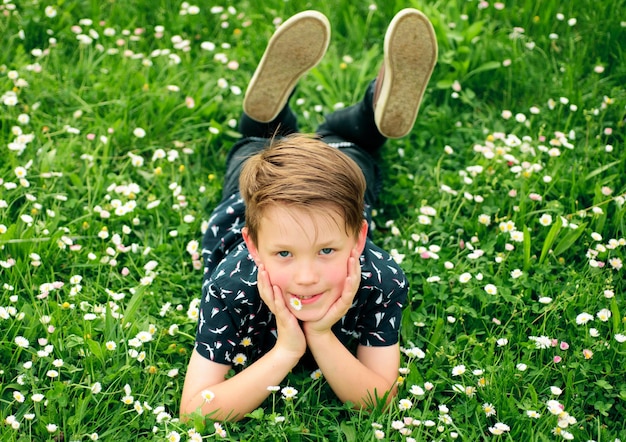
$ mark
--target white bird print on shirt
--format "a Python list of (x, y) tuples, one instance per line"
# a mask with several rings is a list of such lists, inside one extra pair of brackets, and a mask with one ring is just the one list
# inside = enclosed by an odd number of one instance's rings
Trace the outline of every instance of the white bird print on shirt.
[(209, 329), (209, 333), (210, 332), (214, 334), (221, 334), (226, 330), (228, 329), (228, 325), (226, 325), (220, 328), (213, 329)]

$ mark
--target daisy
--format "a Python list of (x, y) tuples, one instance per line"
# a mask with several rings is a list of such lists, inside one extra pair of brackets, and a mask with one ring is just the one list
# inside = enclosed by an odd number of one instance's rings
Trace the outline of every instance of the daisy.
[(286, 400), (290, 400), (294, 398), (298, 394), (298, 390), (292, 387), (289, 386), (287, 387), (282, 388), (281, 392), (283, 396)]
[(488, 294), (493, 295), (497, 294), (497, 288), (495, 285), (491, 284), (487, 284), (484, 288), (485, 292)]
[(401, 399), (399, 402), (399, 409), (403, 411), (411, 409), (412, 405), (413, 406), (412, 402), (408, 399)]
[(593, 320), (593, 316), (588, 313), (584, 312), (576, 316), (576, 323), (579, 325), (584, 325), (588, 323), (589, 321)]
[(459, 376), (465, 373), (466, 369), (467, 368), (463, 365), (457, 365), (459, 366), (455, 366), (452, 370), (452, 375), (455, 376)]
[(493, 434), (496, 435), (500, 435), (506, 432), (510, 431), (510, 427), (504, 423), (498, 422), (493, 427), (489, 427), (489, 431)]
[(486, 416), (492, 416), (496, 414), (496, 410), (494, 406), (490, 403), (484, 403), (482, 407), (483, 411), (484, 411)]
[(205, 390), (201, 392), (201, 395), (206, 402), (209, 403), (215, 398), (215, 394), (211, 391), (209, 390)]
[(472, 276), (470, 273), (466, 272), (459, 276), (459, 282), (463, 283), (467, 283), (472, 277)]
[(302, 309), (302, 303), (300, 299), (296, 297), (291, 297), (290, 302), (290, 304), (294, 310), (299, 311)]
[(244, 354), (240, 353), (239, 353), (235, 355), (233, 359), (233, 364), (237, 366), (246, 364), (247, 358)]

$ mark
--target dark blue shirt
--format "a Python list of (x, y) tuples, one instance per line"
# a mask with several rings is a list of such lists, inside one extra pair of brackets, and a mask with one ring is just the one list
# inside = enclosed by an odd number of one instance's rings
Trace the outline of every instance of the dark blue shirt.
[[(205, 267), (196, 339), (196, 350), (203, 356), (215, 362), (237, 366), (249, 365), (266, 353), (275, 345), (277, 336), (275, 318), (261, 298), (257, 288), (257, 268), (249, 253), (241, 233), (244, 224), (245, 206), (239, 193), (235, 193), (218, 205), (212, 214), (202, 242), (202, 251)], [(389, 346), (397, 343), (402, 311), (407, 299), (408, 283), (402, 270), (389, 254), (378, 247), (368, 238), (360, 260), (362, 279), (352, 305), (344, 317), (333, 326), (332, 331), (344, 345), (353, 351), (358, 344), (369, 346)]]

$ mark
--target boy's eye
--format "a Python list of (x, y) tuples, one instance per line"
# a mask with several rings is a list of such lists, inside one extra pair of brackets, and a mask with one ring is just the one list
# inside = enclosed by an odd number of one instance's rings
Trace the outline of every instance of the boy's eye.
[(320, 250), (320, 254), (324, 255), (328, 255), (332, 253), (333, 251), (333, 249), (331, 248), (323, 248)]
[(284, 257), (289, 257), (290, 255), (291, 254), (287, 251), (281, 251), (277, 253), (279, 255), (277, 256)]

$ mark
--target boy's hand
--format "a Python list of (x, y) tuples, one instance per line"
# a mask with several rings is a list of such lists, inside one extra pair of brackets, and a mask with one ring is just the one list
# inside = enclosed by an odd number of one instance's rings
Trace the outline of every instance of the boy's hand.
[(267, 272), (263, 264), (259, 264), (257, 282), (260, 295), (262, 299), (276, 318), (277, 334), (277, 342), (275, 348), (281, 348), (299, 358), (306, 352), (306, 342), (304, 334), (297, 319), (289, 309), (285, 302), (281, 289), (277, 285), (272, 285)]
[(358, 254), (353, 250), (350, 255), (347, 265), (348, 266), (346, 279), (344, 285), (343, 290), (340, 296), (331, 306), (327, 312), (320, 320), (313, 322), (303, 322), (304, 331), (307, 336), (311, 334), (322, 334), (331, 331), (332, 326), (340, 320), (347, 312), (351, 306), (361, 281), (361, 268)]

